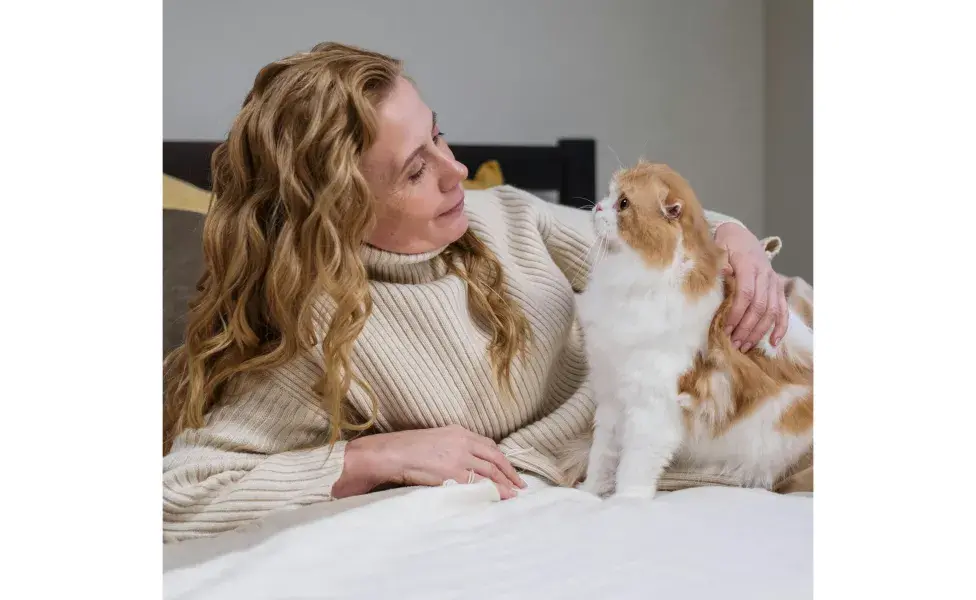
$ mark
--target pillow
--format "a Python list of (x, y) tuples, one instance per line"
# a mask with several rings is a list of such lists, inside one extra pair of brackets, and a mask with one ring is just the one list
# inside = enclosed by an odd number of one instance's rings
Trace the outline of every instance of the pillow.
[(180, 210), (206, 214), (210, 203), (211, 193), (184, 181), (163, 173), (163, 209)]
[(497, 160), (491, 160), (483, 163), (479, 166), (475, 174), (474, 178), (465, 180), (462, 184), (464, 189), (475, 190), (481, 190), (502, 185), (504, 184), (504, 180), (500, 165)]
[(184, 336), (188, 303), (195, 294), (198, 280), (203, 271), (202, 238), (203, 223), (210, 201), (210, 193), (185, 181), (163, 174), (163, 352), (164, 356), (181, 344)]

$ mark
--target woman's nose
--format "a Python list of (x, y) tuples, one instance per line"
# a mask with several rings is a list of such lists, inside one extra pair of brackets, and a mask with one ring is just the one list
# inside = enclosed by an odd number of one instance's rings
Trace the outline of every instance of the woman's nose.
[(454, 160), (455, 168), (459, 175), (462, 180), (466, 179), (469, 173), (468, 168), (464, 164), (459, 161)]
[(443, 191), (449, 191), (467, 178), (468, 170), (466, 166), (458, 161), (451, 159), (447, 168), (442, 170), (439, 179), (439, 185)]

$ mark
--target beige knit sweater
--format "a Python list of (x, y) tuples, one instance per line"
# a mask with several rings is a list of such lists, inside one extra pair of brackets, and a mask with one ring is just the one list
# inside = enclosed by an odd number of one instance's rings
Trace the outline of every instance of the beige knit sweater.
[[(588, 429), (594, 406), (587, 380), (587, 365), (575, 311), (574, 282), (585, 282), (593, 235), (589, 212), (551, 204), (508, 186), (466, 193), (466, 209), (472, 230), (491, 248), (503, 265), (511, 293), (523, 309), (535, 335), (525, 359), (516, 361), (512, 369), (514, 400), (498, 398), (486, 352), (489, 337), (469, 317), (464, 282), (445, 273), (437, 254), (401, 255), (365, 248), (363, 257), (370, 273), (374, 310), (354, 348), (353, 364), (379, 397), (378, 433), (458, 424), (497, 441), (515, 467), (554, 481), (560, 477), (555, 455), (563, 444)], [(217, 534), (246, 524), (273, 512), (332, 499), (331, 488), (343, 470), (345, 441), (330, 447), (323, 445), (328, 436), (328, 421), (311, 389), (321, 370), (321, 350), (313, 349), (259, 383), (250, 384), (240, 395), (209, 413), (204, 428), (183, 433), (163, 461), (164, 541), (174, 541)], [(355, 410), (368, 415), (370, 400), (355, 387), (348, 398)], [(694, 483), (687, 475), (672, 473), (663, 486), (674, 488)], [(712, 228), (735, 219), (709, 212)]]

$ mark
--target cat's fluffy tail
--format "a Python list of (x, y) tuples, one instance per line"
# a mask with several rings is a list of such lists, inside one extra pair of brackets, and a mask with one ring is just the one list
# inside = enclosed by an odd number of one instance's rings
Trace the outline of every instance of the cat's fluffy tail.
[(567, 443), (557, 455), (559, 469), (563, 474), (563, 479), (558, 483), (565, 487), (575, 487), (584, 478), (588, 463), (589, 453), (592, 442), (592, 432), (588, 431), (581, 436)]

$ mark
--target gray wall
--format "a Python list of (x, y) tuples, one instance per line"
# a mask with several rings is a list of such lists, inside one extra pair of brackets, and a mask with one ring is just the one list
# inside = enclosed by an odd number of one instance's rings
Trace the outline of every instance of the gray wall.
[(260, 66), (324, 40), (342, 41), (401, 56), (429, 102), (438, 112), (450, 142), (551, 143), (560, 137), (585, 136), (598, 139), (598, 182), (601, 193), (616, 163), (609, 144), (627, 164), (643, 153), (650, 159), (668, 162), (690, 179), (706, 206), (736, 216), (760, 234), (764, 232), (764, 64), (762, 0), (492, 0), (357, 0), (353, 1), (167, 0), (164, 4), (164, 136), (168, 139), (215, 139), (223, 136)]
[(813, 283), (813, 0), (765, 0), (766, 82), (765, 179), (765, 230), (784, 238), (784, 248), (774, 263), (778, 271), (803, 277)]

